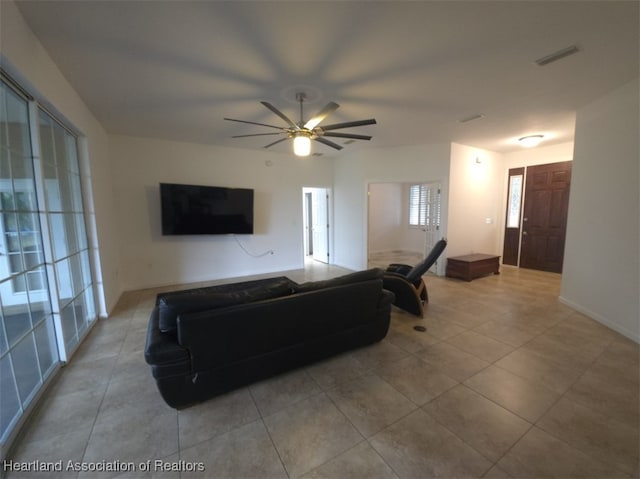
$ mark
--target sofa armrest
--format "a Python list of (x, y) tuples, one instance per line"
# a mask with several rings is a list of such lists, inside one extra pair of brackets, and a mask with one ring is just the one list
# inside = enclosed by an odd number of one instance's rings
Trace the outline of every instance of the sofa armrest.
[(383, 308), (387, 306), (388, 305), (392, 305), (395, 300), (395, 293), (391, 291), (384, 289), (383, 288), (378, 305), (379, 308)]
[(169, 364), (179, 362), (189, 361), (189, 354), (188, 350), (179, 345), (175, 334), (161, 332), (159, 328), (159, 312), (156, 306), (151, 315), (148, 326), (145, 350), (145, 359), (148, 364), (155, 365)]

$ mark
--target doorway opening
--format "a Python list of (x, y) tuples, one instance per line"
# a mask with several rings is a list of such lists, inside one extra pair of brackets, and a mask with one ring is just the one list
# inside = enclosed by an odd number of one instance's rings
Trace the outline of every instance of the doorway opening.
[[(391, 183), (369, 183), (368, 188), (368, 267), (385, 267), (390, 263), (416, 264), (424, 258), (442, 236), (441, 186), (439, 182), (395, 182)], [(437, 261), (429, 271), (436, 274), (442, 274), (442, 266)]]
[(330, 264), (330, 189), (326, 188), (306, 187), (303, 190), (303, 216), (304, 238), (304, 259)]

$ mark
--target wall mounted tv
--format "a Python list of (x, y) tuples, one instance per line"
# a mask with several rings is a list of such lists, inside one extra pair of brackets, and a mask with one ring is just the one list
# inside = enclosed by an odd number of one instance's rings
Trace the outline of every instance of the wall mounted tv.
[(253, 234), (254, 198), (254, 189), (236, 188), (160, 183), (162, 235), (205, 235), (228, 234)]

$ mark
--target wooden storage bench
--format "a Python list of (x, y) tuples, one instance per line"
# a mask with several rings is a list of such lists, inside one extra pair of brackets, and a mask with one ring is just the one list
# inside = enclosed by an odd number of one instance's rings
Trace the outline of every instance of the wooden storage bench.
[(469, 281), (487, 274), (499, 274), (499, 256), (484, 254), (471, 254), (455, 257), (451, 257), (447, 259), (446, 276), (465, 280)]

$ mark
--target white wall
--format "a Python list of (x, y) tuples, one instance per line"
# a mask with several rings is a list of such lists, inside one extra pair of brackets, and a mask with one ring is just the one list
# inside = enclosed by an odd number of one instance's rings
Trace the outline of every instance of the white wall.
[(48, 54), (25, 22), (13, 1), (2, 0), (0, 4), (1, 65), (40, 101), (44, 100), (50, 109), (81, 133), (80, 152), (87, 161), (81, 164), (86, 200), (85, 206), (90, 216), (90, 240), (93, 247), (99, 286), (99, 313), (104, 315), (114, 307), (122, 291), (118, 276), (118, 233), (113, 198), (107, 134), (78, 95), (66, 80)]
[(640, 343), (640, 300), (639, 173), (640, 148), (638, 143), (639, 121), (639, 85), (638, 79), (577, 111), (575, 148), (568, 218), (567, 236), (561, 292), (562, 301)]
[(368, 207), (369, 215), (369, 228), (368, 235), (369, 253), (385, 252), (404, 249), (404, 239), (401, 234), (406, 227), (406, 221), (402, 222), (403, 214), (403, 183), (371, 183), (369, 187)]
[[(186, 283), (303, 268), (303, 187), (330, 186), (332, 182), (332, 161), (326, 159), (289, 157), (267, 152), (120, 136), (110, 136), (110, 150), (114, 168), (114, 179), (120, 230), (121, 277), (125, 289), (129, 290), (169, 284)], [(233, 236), (162, 236), (160, 225), (159, 182), (169, 182), (202, 185), (250, 188), (255, 190), (254, 234)], [(256, 255), (272, 250), (274, 254), (256, 258), (246, 253), (236, 242), (236, 238), (249, 253)]]
[[(367, 217), (367, 193), (369, 184), (385, 182), (420, 182), (441, 181), (443, 190), (442, 212), (447, 212), (450, 144), (427, 145), (359, 150), (350, 155), (344, 155), (334, 161), (334, 191), (335, 211), (334, 222), (335, 226), (334, 237), (336, 247), (335, 261), (337, 265), (356, 270), (367, 268)], [(442, 226), (442, 235), (446, 237), (447, 231), (446, 214)]]
[(549, 146), (540, 146), (533, 148), (524, 148), (521, 150), (503, 154), (505, 170), (505, 185), (508, 180), (508, 169), (512, 168), (532, 166), (536, 165), (570, 161), (573, 159), (573, 142), (568, 142)]
[(454, 143), (451, 146), (451, 157), (448, 218), (448, 236), (447, 257), (475, 253), (481, 253), (501, 255), (500, 243), (503, 232), (503, 224), (502, 205), (504, 193), (503, 175), (504, 165), (503, 155), (497, 153)]

